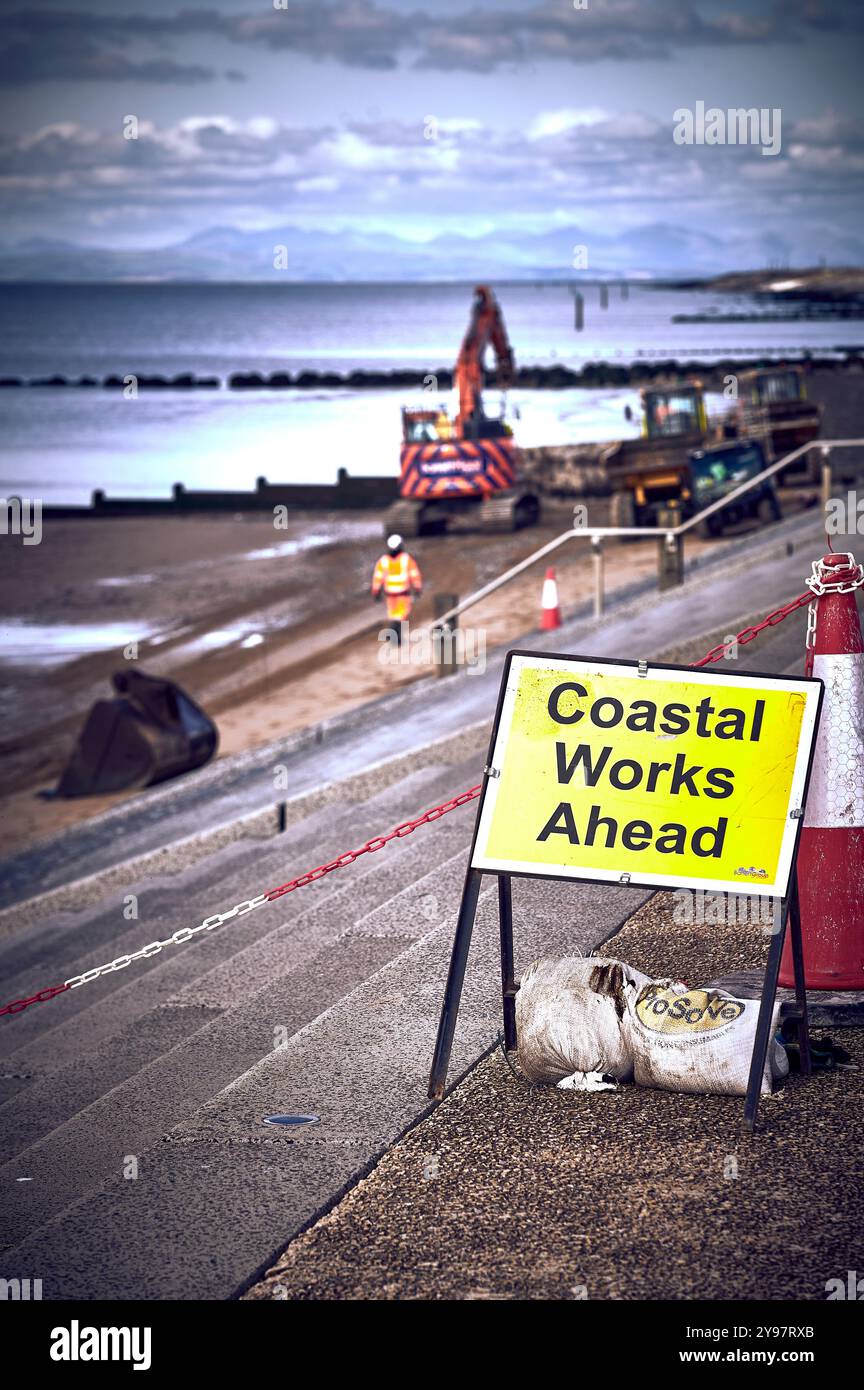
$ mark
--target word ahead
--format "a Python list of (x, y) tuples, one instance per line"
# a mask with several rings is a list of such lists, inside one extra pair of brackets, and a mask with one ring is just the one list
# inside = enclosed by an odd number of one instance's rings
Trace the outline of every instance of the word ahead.
[(471, 861), (473, 868), (499, 872), (781, 895), (785, 893), (806, 785), (821, 696), (818, 680), (715, 673), (660, 665), (641, 670), (635, 664), (515, 652), (508, 655), (490, 754), (491, 773), (486, 782)]

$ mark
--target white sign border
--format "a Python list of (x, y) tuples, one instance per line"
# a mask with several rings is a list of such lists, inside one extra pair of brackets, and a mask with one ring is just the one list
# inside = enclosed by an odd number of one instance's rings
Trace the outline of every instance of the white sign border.
[[(644, 679), (646, 690), (656, 681), (717, 685), (718, 677), (723, 686), (752, 689), (760, 680), (774, 687), (806, 696), (796, 762), (789, 794), (789, 807), (774, 880), (769, 884), (748, 879), (733, 882), (723, 879), (627, 872), (493, 858), (481, 852), (489, 837), (500, 785), (500, 777), (487, 776), (471, 852), (470, 867), (482, 871), (550, 879), (623, 884), (639, 887), (700, 890), (753, 896), (782, 897), (787, 889), (801, 821), (790, 812), (804, 805), (824, 682), (815, 678), (775, 676), (764, 673), (737, 674), (648, 662)], [(515, 651), (509, 653), (504, 675), (503, 698), (499, 702), (489, 764), (490, 768), (503, 769), (517, 688), (523, 669), (559, 670), (568, 675), (639, 675), (638, 661), (613, 661), (588, 657)]]

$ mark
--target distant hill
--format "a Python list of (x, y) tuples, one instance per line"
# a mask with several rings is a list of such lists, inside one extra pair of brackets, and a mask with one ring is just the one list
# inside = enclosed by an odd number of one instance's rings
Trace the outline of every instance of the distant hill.
[[(301, 282), (518, 280), (565, 281), (603, 277), (698, 279), (721, 276), (711, 282), (717, 288), (751, 288), (751, 281), (734, 273), (736, 266), (769, 264), (787, 256), (776, 236), (735, 238), (688, 230), (665, 221), (603, 235), (568, 226), (533, 235), (502, 231), (478, 238), (448, 232), (421, 243), (391, 234), (344, 229), (325, 231), (286, 226), (254, 231), (217, 225), (162, 249), (115, 249), (80, 245), (45, 237), (0, 246), (0, 278), (8, 280), (75, 281), (269, 281), (280, 278)], [(850, 260), (864, 260), (864, 242), (844, 249)], [(788, 278), (793, 272), (755, 272), (756, 278)]]
[(864, 296), (864, 268), (857, 267), (813, 268), (728, 273), (714, 277), (703, 283), (709, 288), (722, 292), (764, 294), (780, 299), (796, 300), (800, 299), (839, 300), (857, 299)]

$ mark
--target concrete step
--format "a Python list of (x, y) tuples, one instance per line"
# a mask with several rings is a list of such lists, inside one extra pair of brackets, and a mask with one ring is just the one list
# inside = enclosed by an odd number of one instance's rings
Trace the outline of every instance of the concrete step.
[[(165, 1004), (144, 1020), (147, 1037), (158, 1051), (147, 1064), (140, 1066), (131, 1044), (127, 1053), (135, 1070), (112, 1089), (106, 1089), (105, 1075), (117, 1069), (113, 1041), (70, 1069), (70, 1077), (52, 1077), (21, 1118), (16, 1135), (19, 1141), (27, 1135), (27, 1119), (40, 1121), (34, 1106), (38, 1098), (52, 1105), (51, 1082), (68, 1081), (74, 1113), (0, 1168), (0, 1180), (10, 1197), (4, 1205), (3, 1244), (13, 1243), (120, 1172), (158, 1140), (165, 1130), (179, 1123), (318, 1016), (410, 944), (407, 939), (391, 938), (326, 941), (320, 950), (300, 958), (259, 995), (226, 1012)], [(195, 1030), (172, 1047), (168, 1046), (178, 1012)], [(269, 1108), (276, 1113), (292, 1107), (291, 1097), (276, 1087)], [(91, 1104), (85, 1103), (88, 1090), (99, 1092)]]
[[(293, 1234), (361, 1173), (426, 1109), (425, 1088), (453, 925), (452, 917), (394, 957), (359, 986), (294, 1033), (284, 1048), (267, 1048), (249, 1068), (138, 1156), (137, 1179), (123, 1178), (117, 1143), (100, 1155), (103, 1166), (110, 1156), (115, 1176), (33, 1229), (55, 1202), (44, 1189), (65, 1177), (47, 1163), (39, 1183), (16, 1184), (13, 1230), (30, 1232), (0, 1259), (3, 1276), (38, 1267), (45, 1298), (226, 1298), (268, 1263)], [(537, 953), (585, 951), (601, 941), (648, 896), (644, 891), (616, 887), (519, 881), (513, 884), (517, 971), (521, 971)], [(484, 890), (451, 1069), (453, 1083), (493, 1040), (501, 1024), (493, 885)], [(262, 1115), (285, 1109), (318, 1114), (322, 1122), (301, 1131), (284, 1132), (263, 1126)], [(396, 946), (399, 938), (347, 936), (329, 953)], [(280, 1017), (278, 999), (254, 1002), (270, 1025)], [(102, 1115), (92, 1112), (94, 1143), (101, 1144)]]
[[(274, 1045), (272, 1032), (261, 1033), (259, 1002), (269, 986), (289, 972), (293, 980), (309, 959), (318, 959), (327, 948), (347, 942), (353, 946), (347, 958), (363, 960), (363, 950), (353, 951), (355, 938), (394, 941), (396, 951), (433, 928), (457, 905), (467, 857), (468, 826), (442, 823), (436, 828), (436, 851), (458, 844), (457, 852), (418, 880), (417, 875), (434, 859), (427, 845), (399, 846), (399, 866), (376, 864), (289, 923), (282, 923), (238, 953), (195, 979), (74, 1058), (45, 1069), (0, 1107), (0, 1162), (7, 1162), (104, 1095), (135, 1078), (139, 1071), (170, 1052), (163, 1084), (170, 1091), (175, 1068), (184, 1065), (178, 1049), (202, 1029), (214, 1046), (224, 1031), (209, 1025), (230, 1014), (226, 1027), (232, 1040), (218, 1084), (225, 1085), (236, 1073), (236, 1017), (241, 1006), (254, 1056)], [(408, 885), (382, 906), (390, 912), (382, 924), (377, 921), (379, 903), (401, 881)], [(438, 897), (415, 885), (437, 882)], [(376, 968), (380, 955), (389, 958), (392, 950), (368, 953)], [(24, 1052), (14, 1063), (20, 1067), (30, 1064)], [(286, 1025), (273, 1023), (283, 1038)], [(351, 989), (360, 979), (350, 978)]]
[[(468, 768), (422, 768), (401, 783), (369, 798), (362, 807), (316, 812), (308, 821), (267, 842), (239, 842), (171, 879), (132, 886), (138, 893), (139, 920), (127, 923), (122, 917), (122, 900), (99, 904), (65, 929), (54, 925), (52, 936), (37, 946), (22, 937), (6, 944), (0, 962), (9, 999), (25, 993), (170, 934), (177, 927), (196, 924), (205, 917), (331, 857), (446, 797), (469, 772)], [(188, 982), (271, 930), (274, 910), (288, 920), (339, 889), (339, 874), (332, 875), (253, 913), (184, 947), (172, 948), (122, 971), (2, 1022), (0, 1052), (7, 1059), (3, 1071), (25, 1072), (51, 1065), (58, 1054), (58, 1028), (68, 1029), (75, 1015), (89, 1013), (80, 1023), (76, 1048), (105, 1036), (112, 1030), (115, 1012), (144, 1007), (174, 992), (179, 980)], [(355, 877), (394, 852), (389, 846), (377, 856), (362, 859), (350, 870)], [(430, 855), (436, 855), (434, 826), (415, 832), (428, 841)], [(470, 815), (470, 810), (452, 813), (457, 819)], [(24, 967), (16, 970), (17, 957), (24, 956)]]
[[(103, 1001), (97, 998), (89, 1009), (26, 1044), (6, 1060), (19, 1071), (41, 1066), (44, 1071), (2, 1107), (4, 1179), (15, 1183), (16, 1202), (7, 1222), (6, 1240), (20, 1238), (35, 1221), (47, 1220), (57, 1209), (83, 1195), (116, 1170), (117, 1154), (134, 1155), (235, 1076), (335, 1000), (322, 983), (329, 980), (336, 999), (440, 921), (442, 912), (458, 903), (472, 821), (467, 811), (430, 826), (422, 840), (394, 845), (387, 860), (370, 856), (345, 872), (351, 875), (305, 909), (208, 968), (202, 954), (193, 956), (191, 977), (183, 979), (178, 956), (112, 994), (109, 1026)], [(421, 785), (424, 805), (434, 804), (437, 781), (452, 776), (453, 769), (425, 769), (400, 787), (395, 821), (417, 813)], [(416, 883), (431, 884), (441, 868), (438, 899), (423, 889), (418, 900)], [(386, 926), (374, 919), (382, 906), (390, 910)]]

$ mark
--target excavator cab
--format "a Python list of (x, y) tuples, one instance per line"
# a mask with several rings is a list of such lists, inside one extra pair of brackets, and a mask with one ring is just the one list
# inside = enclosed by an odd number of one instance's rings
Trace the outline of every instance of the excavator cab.
[(803, 374), (799, 369), (787, 368), (778, 370), (770, 369), (760, 370), (745, 374), (745, 389), (749, 390), (750, 399), (753, 404), (762, 406), (806, 400), (806, 389)]
[(215, 753), (218, 743), (217, 726), (178, 684), (133, 670), (116, 672), (111, 678), (118, 698), (97, 701), (91, 709), (71, 757), (60, 778), (54, 795), (65, 798), (107, 793), (151, 785), (204, 765)]
[(674, 438), (707, 434), (707, 421), (702, 388), (698, 383), (669, 389), (644, 389), (642, 393), (643, 419), (643, 437), (650, 439)]
[[(407, 444), (437, 443), (442, 437), (440, 430), (440, 417), (443, 412), (432, 410), (415, 410), (408, 408), (403, 408), (402, 412), (403, 434), (403, 441)], [(448, 416), (446, 423), (450, 424)]]

